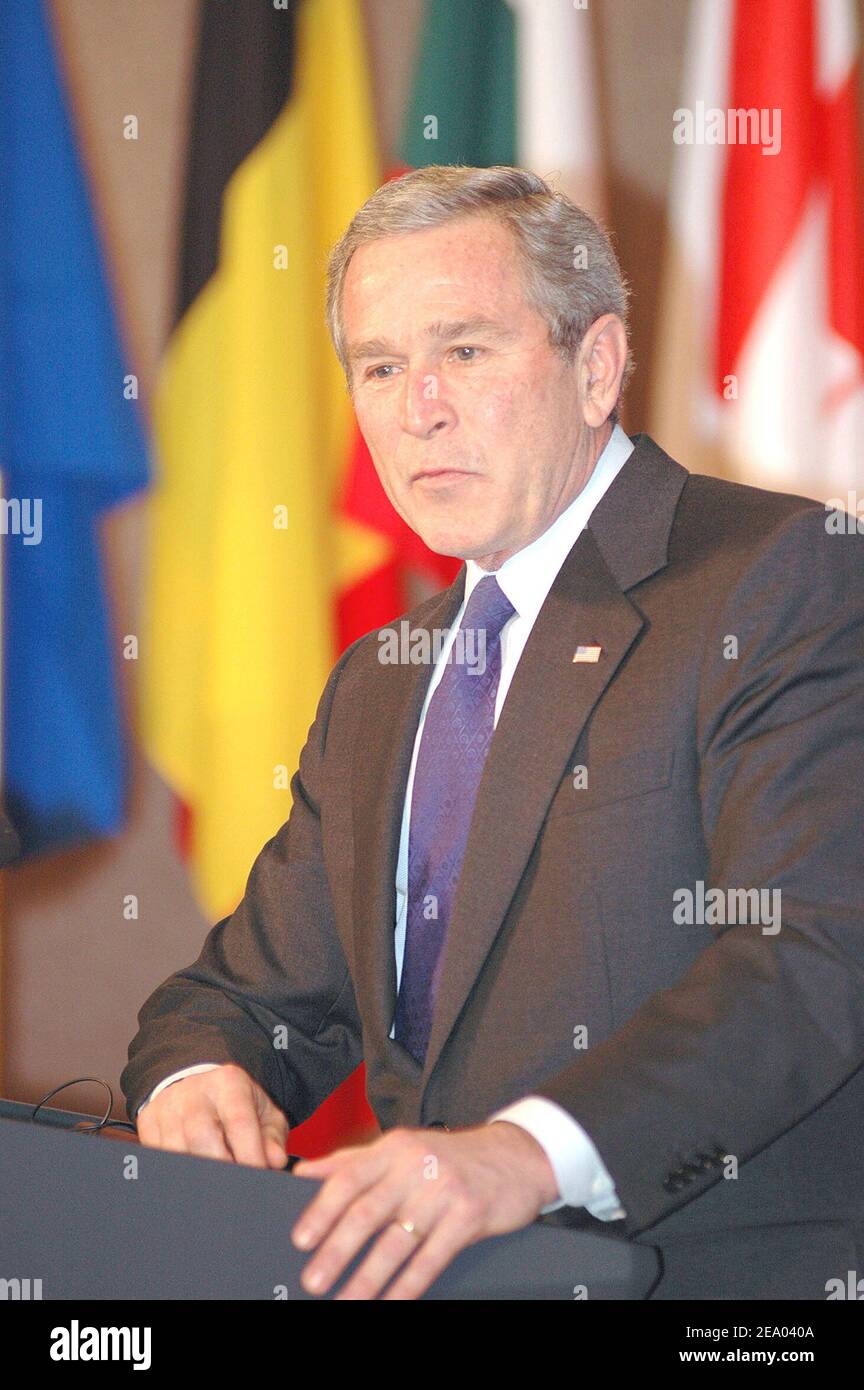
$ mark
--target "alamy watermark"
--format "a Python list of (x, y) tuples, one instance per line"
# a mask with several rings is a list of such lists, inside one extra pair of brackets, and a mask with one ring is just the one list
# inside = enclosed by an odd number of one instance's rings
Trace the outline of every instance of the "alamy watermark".
[(133, 1370), (148, 1370), (151, 1365), (152, 1329), (148, 1326), (97, 1326), (83, 1325), (74, 1318), (69, 1326), (59, 1325), (52, 1329), (49, 1356), (52, 1361), (118, 1361), (131, 1362)]
[[(378, 634), (379, 646), (378, 659), (381, 664), (414, 665), (437, 664), (451, 629), (429, 629), (418, 627), (412, 630), (409, 622), (404, 619), (399, 622), (398, 630), (392, 627), (383, 629)], [(482, 675), (486, 669), (486, 628), (459, 627), (446, 658), (447, 663), (464, 664), (471, 675)]]
[(38, 545), (42, 538), (42, 498), (4, 498), (0, 497), (0, 535), (21, 535), (24, 545)]
[(849, 491), (845, 500), (841, 498), (829, 498), (824, 504), (826, 513), (825, 526), (827, 534), (864, 534), (864, 496), (854, 491)]
[(16, 1277), (10, 1278), (2, 1277), (0, 1281), (0, 1300), (21, 1301), (42, 1300), (42, 1278), (22, 1278)]
[(761, 925), (763, 935), (778, 934), (781, 926), (781, 889), (706, 888), (704, 881), (698, 880), (694, 890), (682, 887), (673, 891), (673, 921), (678, 925), (707, 925), (748, 924)]
[(781, 149), (781, 108), (730, 108), (708, 107), (701, 99), (691, 108), (677, 108), (673, 114), (673, 142), (678, 145), (747, 145), (760, 146), (762, 155), (771, 156), (779, 154)]

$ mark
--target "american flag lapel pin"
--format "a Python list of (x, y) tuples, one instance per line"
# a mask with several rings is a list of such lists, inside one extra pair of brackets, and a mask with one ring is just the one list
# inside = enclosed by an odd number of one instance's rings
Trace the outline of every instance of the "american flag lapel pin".
[(602, 651), (601, 645), (578, 645), (572, 659), (574, 663), (594, 663), (598, 662)]

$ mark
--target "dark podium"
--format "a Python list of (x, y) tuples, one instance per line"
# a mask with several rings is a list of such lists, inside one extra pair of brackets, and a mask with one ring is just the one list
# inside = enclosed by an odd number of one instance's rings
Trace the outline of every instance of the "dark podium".
[[(43, 1300), (248, 1300), (313, 1299), (298, 1282), (309, 1255), (294, 1248), (289, 1232), (318, 1185), (284, 1171), (266, 1171), (146, 1148), (120, 1130), (108, 1136), (75, 1132), (74, 1125), (94, 1117), (44, 1108), (31, 1123), (32, 1105), (0, 1100), (0, 1279), (5, 1298), (17, 1296), (10, 1288), (39, 1289)], [(462, 1252), (425, 1295), (428, 1300), (504, 1300), (645, 1299), (660, 1275), (659, 1257), (652, 1247), (610, 1235), (537, 1222), (518, 1232), (485, 1240)], [(362, 1257), (363, 1251), (329, 1293), (337, 1292)]]

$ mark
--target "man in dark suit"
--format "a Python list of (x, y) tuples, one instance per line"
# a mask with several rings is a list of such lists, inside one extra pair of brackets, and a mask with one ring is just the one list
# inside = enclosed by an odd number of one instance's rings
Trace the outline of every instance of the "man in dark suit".
[(362, 1061), (383, 1137), (295, 1169), (324, 1182), (295, 1229), (297, 1244), (316, 1251), (303, 1274), (307, 1288), (324, 1292), (371, 1235), (379, 1234), (342, 1296), (417, 1297), (465, 1244), (542, 1219), (583, 1224), (663, 1250), (659, 1297), (820, 1297), (864, 1262), (864, 830), (864, 538), (829, 524), (818, 502), (691, 475), (645, 435), (627, 438), (616, 419), (629, 371), (626, 287), (603, 229), (532, 174), (437, 166), (385, 185), (359, 212), (332, 255), (327, 313), (361, 427), (389, 500), (432, 549), (467, 560), (450, 588), (344, 652), (328, 680), (294, 780), (292, 816), (256, 859), (241, 906), (211, 931), (196, 963), (168, 979), (145, 1004), (122, 1083), (143, 1142), (230, 1160), (281, 1167), (286, 1136)]

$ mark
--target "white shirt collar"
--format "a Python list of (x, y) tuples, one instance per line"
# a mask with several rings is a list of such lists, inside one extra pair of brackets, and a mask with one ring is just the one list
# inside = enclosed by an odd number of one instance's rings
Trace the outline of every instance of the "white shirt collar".
[[(495, 572), (500, 586), (520, 617), (533, 624), (566, 557), (589, 520), (591, 514), (636, 446), (617, 422), (609, 440), (601, 453), (587, 482), (579, 494), (540, 536), (506, 560)], [(488, 573), (471, 558), (467, 562), (463, 610), (476, 583)]]

